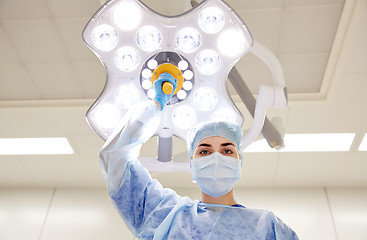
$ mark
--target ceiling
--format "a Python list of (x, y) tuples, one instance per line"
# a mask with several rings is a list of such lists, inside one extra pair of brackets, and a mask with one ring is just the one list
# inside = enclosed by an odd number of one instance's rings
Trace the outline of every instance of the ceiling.
[[(350, 152), (279, 153), (245, 153), (243, 176), (237, 186), (244, 187), (272, 187), (367, 186), (367, 152), (356, 151), (367, 128), (367, 113), (365, 105), (367, 101), (367, 31), (367, 1), (363, 0), (229, 0), (227, 1), (244, 20), (256, 41), (260, 42), (275, 53), (282, 65), (289, 94), (289, 106), (287, 110), (269, 110), (269, 117), (281, 116), (286, 133), (356, 133)], [(101, 5), (104, 0), (0, 0), (0, 137), (67, 137), (76, 153), (71, 155), (0, 156), (0, 187), (96, 187), (105, 186), (98, 166), (98, 152), (104, 143), (85, 122), (85, 114), (104, 87), (105, 79), (105, 69), (94, 54), (84, 44), (81, 37), (82, 31), (89, 19)], [(235, 65), (253, 93), (257, 92), (260, 83), (272, 83), (271, 74), (265, 65), (255, 56), (248, 54)], [(190, 1), (176, 0), (144, 0), (145, 4), (161, 14), (176, 15), (190, 8)], [(192, 187), (190, 173), (151, 173), (165, 185), (169, 187)], [(251, 126), (252, 119), (234, 89), (229, 85), (229, 90), (234, 101), (245, 117), (244, 130)], [(180, 139), (174, 139), (174, 160), (183, 161), (187, 158), (185, 145)], [(141, 156), (157, 156), (156, 138), (143, 145)]]

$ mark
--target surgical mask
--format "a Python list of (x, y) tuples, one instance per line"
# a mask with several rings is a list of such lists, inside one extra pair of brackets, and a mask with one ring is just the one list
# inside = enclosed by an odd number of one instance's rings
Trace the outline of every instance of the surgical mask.
[(203, 157), (192, 160), (191, 163), (192, 178), (199, 186), (204, 193), (211, 196), (216, 198), (221, 196), (229, 192), (233, 187), (236, 181), (240, 179), (241, 173), (241, 160), (236, 158), (225, 156), (218, 152), (214, 152), (214, 153), (208, 156)]

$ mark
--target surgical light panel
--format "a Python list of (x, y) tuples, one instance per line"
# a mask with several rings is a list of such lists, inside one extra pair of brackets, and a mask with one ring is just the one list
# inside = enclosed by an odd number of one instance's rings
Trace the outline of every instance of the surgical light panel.
[(166, 16), (158, 14), (150, 9), (139, 0), (110, 0), (96, 12), (86, 26), (83, 32), (83, 39), (103, 63), (106, 68), (107, 76), (106, 84), (100, 95), (87, 112), (87, 120), (91, 127), (105, 140), (110, 136), (117, 124), (134, 105), (155, 97), (155, 91), (153, 85), (154, 80), (162, 73), (159, 69), (175, 74), (175, 78), (180, 79), (178, 87), (164, 111), (161, 126), (157, 129), (157, 134), (167, 128), (174, 135), (185, 140), (188, 128), (205, 121), (212, 121), (216, 119), (226, 119), (239, 125), (243, 124), (243, 117), (234, 104), (229, 95), (225, 84), (228, 74), (232, 67), (249, 49), (253, 43), (251, 35), (243, 22), (226, 3), (221, 0), (205, 0), (195, 8), (185, 13), (175, 16)]
[(142, 13), (140, 9), (132, 2), (126, 1), (121, 1), (115, 9), (113, 14), (113, 18), (115, 23), (120, 29), (125, 30), (131, 30), (135, 28), (139, 25), (140, 22), (142, 17)]
[(198, 23), (200, 27), (204, 32), (212, 34), (217, 33), (224, 27), (225, 21), (223, 11), (216, 7), (208, 7), (204, 9), (203, 9), (200, 14), (198, 19)]

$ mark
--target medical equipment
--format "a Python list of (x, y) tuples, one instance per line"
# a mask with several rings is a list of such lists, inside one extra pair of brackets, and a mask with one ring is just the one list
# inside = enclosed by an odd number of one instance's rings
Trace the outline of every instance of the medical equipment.
[[(270, 51), (252, 39), (251, 35), (244, 23), (236, 13), (223, 0), (205, 0), (184, 14), (172, 17), (161, 15), (150, 9), (138, 0), (111, 0), (100, 8), (87, 24), (83, 32), (84, 41), (105, 65), (107, 72), (107, 81), (102, 93), (87, 112), (87, 120), (91, 127), (105, 140), (109, 137), (119, 122), (128, 111), (138, 103), (156, 97), (151, 82), (152, 74), (166, 64), (171, 64), (182, 72), (182, 86), (163, 111), (162, 121), (155, 134), (159, 136), (158, 158), (141, 159), (145, 166), (151, 171), (189, 171), (187, 165), (172, 161), (172, 147), (172, 136), (186, 140), (187, 130), (199, 123), (214, 121), (227, 121), (242, 127), (243, 118), (228, 93), (225, 82), (231, 69), (240, 58), (250, 51), (264, 61), (273, 72), (274, 86), (261, 85), (254, 110), (254, 123), (243, 139), (242, 144), (244, 148), (257, 138), (263, 128), (267, 107), (287, 107), (286, 90), (281, 69), (278, 61)], [(244, 87), (237, 75), (232, 70), (229, 79)], [(282, 138), (278, 136), (273, 146), (282, 146)]]

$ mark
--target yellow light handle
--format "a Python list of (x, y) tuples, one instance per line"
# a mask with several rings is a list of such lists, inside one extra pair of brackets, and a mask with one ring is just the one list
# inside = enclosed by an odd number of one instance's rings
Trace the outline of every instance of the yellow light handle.
[(162, 90), (164, 94), (168, 95), (172, 93), (173, 91), (173, 85), (169, 82), (164, 82), (162, 85)]

